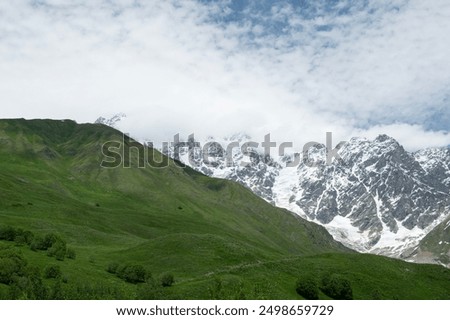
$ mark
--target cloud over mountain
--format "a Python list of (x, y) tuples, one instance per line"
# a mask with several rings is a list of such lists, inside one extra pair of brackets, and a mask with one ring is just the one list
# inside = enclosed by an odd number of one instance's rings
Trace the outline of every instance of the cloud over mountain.
[(129, 116), (122, 122), (122, 129), (138, 137), (167, 141), (174, 133), (220, 136), (246, 129), (254, 138), (270, 132), (277, 140), (300, 142), (323, 139), (325, 131), (333, 131), (338, 139), (345, 139), (357, 135), (372, 138), (381, 132), (393, 135), (409, 150), (450, 144), (449, 128), (450, 48), (450, 4), (446, 0), (426, 1), (413, 0), (377, 1), (248, 1), (130, 1), (80, 1), (41, 0), (5, 2), (0, 3), (0, 77), (2, 117), (28, 117), (73, 118), (81, 122), (122, 112)]

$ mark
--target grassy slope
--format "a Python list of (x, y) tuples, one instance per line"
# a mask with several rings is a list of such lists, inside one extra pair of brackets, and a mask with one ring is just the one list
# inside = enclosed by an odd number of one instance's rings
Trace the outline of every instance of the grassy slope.
[[(224, 281), (224, 286), (241, 286), (247, 298), (297, 298), (294, 288), (295, 278), (302, 273), (312, 272), (319, 277), (324, 273), (345, 273), (354, 286), (355, 298), (450, 298), (448, 285), (450, 278), (448, 270), (434, 266), (419, 266), (385, 258), (351, 253), (333, 240), (323, 228), (298, 218), (286, 211), (272, 207), (246, 189), (232, 182), (208, 178), (189, 169), (181, 169), (173, 163), (166, 169), (136, 168), (101, 169), (99, 164), (102, 159), (100, 145), (109, 140), (122, 140), (119, 131), (100, 125), (78, 125), (70, 121), (34, 120), (0, 120), (0, 160), (2, 164), (0, 175), (0, 223), (25, 228), (37, 233), (55, 231), (62, 235), (77, 252), (77, 259), (58, 262), (71, 282), (75, 279), (89, 283), (103, 283), (120, 288), (127, 297), (133, 298), (136, 288), (107, 273), (105, 269), (110, 261), (129, 261), (143, 264), (156, 275), (169, 270), (176, 275), (177, 284), (166, 292), (170, 298), (210, 298), (209, 292), (218, 277)], [(42, 267), (49, 263), (57, 263), (41, 253), (20, 248), (29, 261)], [(158, 161), (164, 156), (155, 151), (149, 150)], [(138, 162), (134, 153), (132, 164)]]
[(450, 252), (450, 218), (448, 218), (434, 228), (420, 243), (419, 247), (418, 258), (425, 259), (434, 260), (449, 267), (450, 267), (450, 258), (449, 260)]

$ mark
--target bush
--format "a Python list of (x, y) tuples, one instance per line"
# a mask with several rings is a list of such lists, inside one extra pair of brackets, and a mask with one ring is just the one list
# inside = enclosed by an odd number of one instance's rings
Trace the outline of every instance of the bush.
[(48, 249), (45, 247), (44, 240), (41, 236), (35, 236), (30, 245), (30, 249), (33, 251), (44, 250)]
[(15, 241), (18, 245), (22, 245), (26, 244), (29, 245), (30, 249), (34, 251), (42, 250), (43, 251), (48, 250), (47, 255), (62, 261), (67, 256), (65, 255), (70, 255), (70, 259), (75, 259), (76, 255), (72, 249), (68, 252), (65, 241), (60, 237), (53, 233), (48, 233), (43, 237), (39, 236), (35, 236), (31, 231), (20, 229), (15, 229), (10, 226), (0, 226), (0, 240)]
[(175, 281), (174, 278), (173, 274), (169, 273), (165, 273), (160, 276), (160, 282), (161, 286), (165, 287), (169, 287), (173, 285)]
[(311, 300), (315, 300), (319, 299), (319, 289), (316, 280), (311, 276), (303, 276), (297, 280), (296, 287), (296, 291), (298, 294), (306, 299)]
[(55, 265), (49, 265), (51, 266), (47, 266), (44, 270), (44, 277), (47, 279), (55, 279), (61, 277), (62, 273), (59, 266)]
[(49, 298), (49, 299), (54, 300), (63, 300), (64, 298), (64, 294), (62, 286), (61, 281), (59, 278), (53, 285), (50, 291)]
[(334, 275), (324, 277), (322, 280), (322, 285), (321, 290), (328, 296), (334, 299), (339, 300), (349, 300), (353, 299), (352, 288), (349, 280), (342, 276), (337, 274), (332, 274)]
[(74, 259), (72, 260), (76, 259), (76, 254), (75, 250), (71, 248), (67, 248), (66, 255), (67, 258), (70, 259)]
[(30, 245), (32, 242), (34, 238), (34, 234), (30, 231), (24, 231), (23, 236), (25, 240), (26, 244)]
[(115, 262), (111, 262), (107, 267), (106, 270), (108, 273), (115, 274), (117, 273), (119, 266), (119, 264)]
[(26, 295), (26, 299), (44, 300), (48, 298), (48, 289), (43, 283), (40, 271), (38, 267), (34, 266), (28, 266), (26, 272), (28, 280), (26, 288), (24, 290)]
[(62, 261), (63, 261), (66, 255), (67, 250), (65, 242), (62, 241), (58, 239), (47, 251), (47, 255), (51, 257), (55, 257), (57, 260)]
[(145, 281), (147, 277), (147, 273), (144, 267), (140, 265), (126, 265), (128, 266), (119, 267), (117, 270), (117, 275), (121, 278), (130, 283), (136, 284), (137, 283), (142, 282), (146, 282)]
[(0, 283), (9, 284), (13, 282), (15, 278), (24, 275), (25, 268), (27, 263), (20, 253), (15, 250), (11, 248), (5, 247), (0, 247)]
[(58, 242), (64, 242), (59, 236), (53, 233), (49, 233), (45, 235), (43, 239), (43, 245), (45, 248), (44, 250), (51, 248), (52, 246)]
[[(65, 246), (65, 241), (55, 234), (51, 233), (47, 234), (43, 237), (39, 236), (35, 236), (31, 243), (30, 248), (34, 251), (40, 250), (44, 251), (49, 249), (56, 244), (58, 244), (57, 246), (62, 247), (60, 246)], [(56, 254), (52, 253), (50, 254), (53, 256)]]
[(0, 240), (13, 241), (14, 241), (16, 235), (16, 231), (13, 227), (9, 226), (0, 226)]
[(18, 229), (17, 228), (16, 233), (14, 240), (17, 244), (21, 245), (25, 245), (25, 244), (29, 245), (32, 243), (34, 236), (34, 234), (33, 233), (29, 231), (25, 231), (21, 229)]
[(167, 298), (163, 289), (158, 283), (157, 281), (150, 277), (148, 277), (146, 283), (137, 286), (137, 299), (140, 300), (154, 300), (167, 299)]

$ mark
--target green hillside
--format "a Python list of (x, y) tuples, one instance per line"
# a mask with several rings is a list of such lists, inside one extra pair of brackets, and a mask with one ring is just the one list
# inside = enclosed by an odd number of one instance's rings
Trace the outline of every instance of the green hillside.
[[(450, 299), (450, 270), (437, 266), (411, 264), (387, 258), (354, 253), (333, 240), (324, 228), (303, 220), (287, 211), (273, 207), (234, 182), (209, 178), (187, 168), (182, 168), (153, 149), (146, 149), (154, 165), (139, 169), (138, 148), (133, 148), (129, 168), (101, 168), (102, 155), (101, 148), (106, 141), (122, 141), (122, 133), (99, 124), (77, 124), (70, 120), (0, 120), (0, 298), (145, 299), (245, 298), (254, 299), (291, 299), (302, 298), (296, 292), (296, 279), (307, 276), (318, 284), (320, 298), (330, 298), (324, 292), (324, 280), (337, 275), (350, 283), (354, 299)], [(168, 161), (170, 166), (157, 168), (161, 161)], [(127, 144), (137, 147), (135, 141)], [(176, 280), (172, 285), (171, 276)]]

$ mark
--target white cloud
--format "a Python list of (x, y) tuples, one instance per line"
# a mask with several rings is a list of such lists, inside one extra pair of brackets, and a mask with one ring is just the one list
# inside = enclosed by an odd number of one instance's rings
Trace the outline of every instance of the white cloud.
[(382, 132), (390, 136), (395, 138), (403, 143), (403, 147), (407, 150), (412, 151), (420, 149), (424, 147), (441, 147), (449, 144), (450, 134), (444, 131), (433, 131), (427, 130), (420, 125), (415, 125), (403, 124), (397, 123), (399, 124), (381, 125), (374, 126), (366, 130), (355, 130), (353, 133), (354, 136), (365, 137), (371, 139), (375, 138)]
[[(298, 145), (310, 140), (323, 140), (326, 131), (333, 131), (338, 139), (346, 139), (355, 134), (389, 133), (410, 149), (450, 144), (450, 137), (446, 131), (432, 131), (420, 124), (437, 110), (445, 110), (450, 86), (450, 4), (447, 0), (423, 1), (371, 1), (371, 8), (354, 6), (348, 14), (338, 15), (321, 7), (315, 17), (305, 18), (291, 5), (276, 4), (266, 15), (250, 8), (240, 21), (216, 22), (224, 15), (231, 15), (226, 1), (211, 2), (207, 5), (194, 1), (72, 1), (42, 1), (12, 1), (0, 3), (0, 117), (53, 118), (73, 118), (80, 122), (94, 121), (98, 117), (123, 112), (127, 114), (121, 128), (136, 136), (160, 141), (170, 139), (175, 133), (219, 136), (244, 130), (260, 140), (269, 131), (279, 140), (293, 141)], [(284, 30), (272, 31), (282, 23)]]

